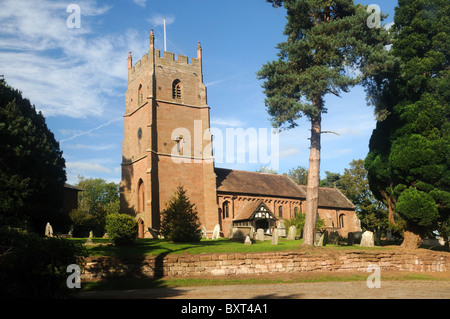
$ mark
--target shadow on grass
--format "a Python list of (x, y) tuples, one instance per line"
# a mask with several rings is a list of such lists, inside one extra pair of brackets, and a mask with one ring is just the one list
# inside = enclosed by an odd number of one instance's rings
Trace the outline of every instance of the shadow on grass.
[[(165, 276), (164, 269), (164, 261), (168, 254), (181, 254), (195, 248), (208, 249), (224, 243), (223, 241), (203, 241), (196, 243), (174, 243), (170, 241), (158, 239), (138, 239), (133, 245), (127, 246), (117, 246), (110, 244), (106, 239), (94, 239), (94, 244), (87, 246), (89, 255), (95, 257), (99, 257), (103, 260), (102, 266), (98, 266), (103, 278), (99, 281), (83, 283), (80, 298), (135, 298), (140, 293), (139, 290), (159, 288), (165, 288), (164, 291), (160, 291), (164, 296), (155, 294), (151, 297), (152, 292), (147, 292), (146, 298), (153, 298), (172, 297), (183, 294), (183, 290), (176, 290), (169, 287), (166, 282), (161, 279)], [(144, 272), (145, 267), (153, 267), (153, 278), (149, 278), (147, 273)], [(81, 242), (85, 242), (85, 239), (72, 239)], [(152, 256), (154, 256), (154, 266), (151, 264)]]

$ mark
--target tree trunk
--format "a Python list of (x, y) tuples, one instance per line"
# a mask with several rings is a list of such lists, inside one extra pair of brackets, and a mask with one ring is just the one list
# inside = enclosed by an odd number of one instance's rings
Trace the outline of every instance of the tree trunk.
[(321, 105), (319, 105), (319, 115), (311, 117), (311, 142), (309, 164), (308, 179), (306, 203), (306, 210), (303, 237), (303, 245), (315, 246), (315, 238), (318, 209), (319, 190), (320, 172), (320, 156), (321, 122)]
[(423, 241), (423, 231), (418, 227), (407, 222), (405, 231), (404, 232), (404, 240), (402, 244), (401, 245), (402, 248), (409, 249), (418, 249), (422, 243)]

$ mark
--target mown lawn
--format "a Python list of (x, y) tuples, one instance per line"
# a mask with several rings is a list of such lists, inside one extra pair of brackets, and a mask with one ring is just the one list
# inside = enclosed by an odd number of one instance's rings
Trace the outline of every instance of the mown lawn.
[[(100, 238), (93, 238), (94, 245), (85, 245), (90, 256), (109, 256), (124, 257), (167, 254), (182, 254), (186, 253), (191, 254), (214, 253), (243, 253), (262, 252), (279, 251), (302, 250), (308, 249), (301, 245), (302, 240), (293, 240), (279, 239), (278, 245), (272, 245), (270, 240), (262, 242), (256, 241), (251, 245), (244, 245), (242, 242), (225, 238), (214, 240), (208, 240), (204, 239), (197, 243), (175, 243), (171, 241), (160, 239), (138, 239), (134, 245), (122, 247), (117, 247), (111, 244), (108, 239)], [(316, 250), (325, 249), (335, 249), (339, 250), (356, 249), (372, 250), (383, 249), (389, 249), (384, 247), (378, 247), (368, 248), (357, 245), (349, 246), (328, 245), (325, 247), (315, 247)], [(75, 238), (70, 240), (82, 243), (86, 243), (86, 238)]]

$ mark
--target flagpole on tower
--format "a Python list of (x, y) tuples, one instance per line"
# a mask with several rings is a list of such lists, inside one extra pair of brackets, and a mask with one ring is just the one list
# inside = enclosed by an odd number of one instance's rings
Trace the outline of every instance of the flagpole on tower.
[(166, 21), (164, 18), (164, 51), (167, 51), (166, 44)]

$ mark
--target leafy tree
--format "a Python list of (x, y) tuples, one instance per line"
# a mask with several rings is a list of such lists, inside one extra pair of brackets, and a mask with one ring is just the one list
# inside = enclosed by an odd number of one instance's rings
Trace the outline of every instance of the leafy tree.
[(266, 166), (261, 166), (259, 170), (255, 171), (261, 173), (277, 174), (277, 170), (274, 169), (270, 167)]
[[(450, 113), (448, 88), (450, 84), (448, 56), (449, 49), (448, 36), (450, 32), (450, 7), (446, 0), (419, 0), (409, 1), (399, 0), (395, 13), (393, 31), (394, 37), (391, 51), (399, 60), (397, 67), (391, 72), (376, 79), (372, 88), (372, 98), (377, 102), (376, 109), (380, 117), (369, 144), (369, 153), (365, 160), (365, 166), (368, 171), (370, 187), (376, 197), (385, 201), (389, 210), (389, 221), (394, 224), (405, 223), (403, 248), (419, 248), (425, 233), (438, 229), (445, 230), (445, 223), (449, 217), (449, 191), (450, 173), (448, 167), (450, 157), (449, 118)], [(416, 207), (410, 204), (415, 203)]]
[[(327, 111), (323, 101), (326, 94), (340, 96), (341, 92), (348, 92), (351, 87), (363, 81), (364, 77), (370, 73), (385, 51), (384, 46), (389, 38), (383, 28), (368, 28), (366, 24), (368, 14), (365, 8), (348, 0), (266, 0), (276, 6), (283, 5), (287, 12), (287, 22), (284, 33), (287, 37), (286, 41), (278, 44), (278, 60), (266, 63), (257, 74), (259, 79), (265, 80), (263, 87), (267, 97), (265, 101), (273, 126), (279, 129), (289, 129), (297, 126), (296, 120), (303, 116), (307, 116), (311, 123), (311, 140), (307, 189), (306, 218), (303, 244), (314, 245), (315, 226), (318, 207), (318, 193), (320, 169), (321, 116)], [(354, 72), (359, 67), (360, 73)]]
[(79, 196), (79, 202), (78, 209), (70, 213), (70, 215), (75, 227), (74, 232), (75, 236), (84, 236), (92, 230), (95, 233), (102, 235), (105, 231), (105, 219), (108, 214), (113, 213), (118, 213), (119, 209), (119, 185), (113, 182), (108, 182), (100, 178), (86, 178), (79, 176), (79, 182), (75, 185), (79, 188), (83, 190)]
[(340, 188), (340, 181), (342, 176), (338, 173), (328, 172), (330, 171), (325, 171), (326, 176), (324, 179), (320, 180), (320, 186), (323, 187)]
[(66, 180), (64, 159), (58, 143), (45, 123), (45, 119), (41, 112), (37, 112), (34, 105), (27, 99), (23, 98), (21, 92), (9, 86), (2, 80), (0, 84), (0, 217), (0, 223), (36, 231), (38, 233), (43, 233), (47, 222), (51, 223), (54, 229), (60, 229), (64, 232), (69, 226), (69, 217), (62, 214), (62, 199), (64, 184)]
[(376, 199), (370, 189), (366, 170), (364, 167), (364, 160), (360, 159), (358, 160), (354, 160), (349, 164), (351, 168), (346, 168), (339, 181), (339, 188), (344, 195), (355, 205), (357, 214), (360, 219), (363, 228), (374, 232), (378, 229), (386, 230), (388, 228), (393, 228), (393, 225), (389, 225), (387, 217), (388, 217), (387, 209), (383, 202)]
[(299, 166), (296, 168), (290, 169), (288, 173), (288, 176), (298, 184), (301, 185), (307, 185), (308, 177), (308, 171), (306, 168)]
[(201, 233), (200, 224), (197, 211), (195, 204), (192, 204), (186, 194), (186, 190), (180, 185), (176, 190), (174, 195), (169, 201), (166, 209), (161, 214), (162, 218), (161, 225), (161, 233), (164, 237), (172, 240), (175, 242), (197, 242), (201, 240)]

